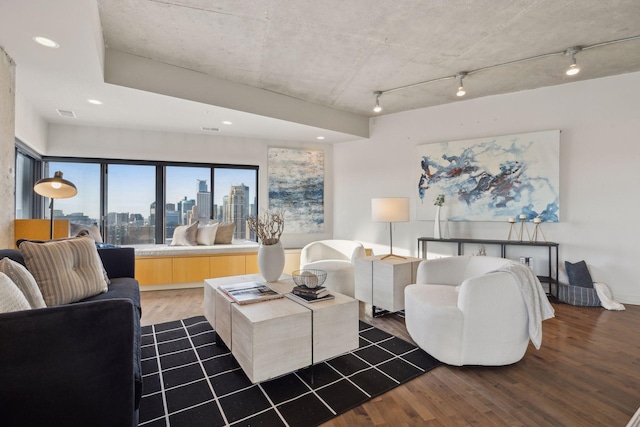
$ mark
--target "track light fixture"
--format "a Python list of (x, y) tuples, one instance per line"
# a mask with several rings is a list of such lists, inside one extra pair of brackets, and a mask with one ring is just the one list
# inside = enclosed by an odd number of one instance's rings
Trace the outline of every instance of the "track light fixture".
[(378, 113), (382, 111), (382, 107), (379, 104), (379, 97), (383, 94), (381, 93), (383, 92), (377, 91), (373, 93), (376, 98), (375, 107), (374, 105), (373, 111), (376, 113)]
[(575, 56), (578, 53), (590, 49), (603, 46), (640, 39), (640, 35), (608, 41), (586, 46), (574, 46), (562, 51), (552, 52), (510, 61), (504, 63), (492, 65), (465, 72), (460, 72), (452, 76), (447, 76), (410, 84), (385, 90), (372, 92), (376, 98), (376, 102), (373, 111), (379, 114), (382, 110), (379, 104), (379, 97), (385, 94), (396, 91), (447, 80), (456, 79), (460, 83), (456, 94), (459, 98), (466, 94), (462, 80), (469, 75), (486, 71), (491, 69), (528, 61), (554, 56), (562, 55), (571, 56), (571, 63), (569, 67), (566, 71), (566, 75), (572, 76), (579, 73), (580, 68), (577, 64)]
[(580, 71), (580, 67), (576, 64), (575, 54), (581, 51), (582, 49), (581, 47), (577, 46), (569, 48), (565, 52), (565, 54), (571, 56), (571, 63), (567, 70), (566, 71), (566, 75), (571, 76), (578, 74)]
[(459, 86), (457, 91), (456, 94), (458, 97), (463, 97), (466, 93), (466, 92), (463, 85), (463, 78), (467, 76), (469, 74), (466, 72), (461, 72), (456, 74), (456, 78), (459, 82)]

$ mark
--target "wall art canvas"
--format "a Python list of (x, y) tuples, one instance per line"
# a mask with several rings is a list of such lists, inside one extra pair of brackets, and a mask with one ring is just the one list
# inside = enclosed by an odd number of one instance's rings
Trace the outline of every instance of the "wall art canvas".
[(268, 175), (269, 209), (285, 209), (285, 233), (324, 233), (324, 152), (278, 148), (268, 148)]
[(510, 217), (517, 217), (521, 214), (526, 214), (529, 221), (538, 216), (545, 222), (559, 222), (559, 130), (521, 134), (421, 145), (417, 146), (416, 172), (417, 218), (423, 220), (433, 220), (436, 208), (434, 202), (440, 193), (445, 195), (444, 211), (446, 218), (455, 221), (506, 221)]

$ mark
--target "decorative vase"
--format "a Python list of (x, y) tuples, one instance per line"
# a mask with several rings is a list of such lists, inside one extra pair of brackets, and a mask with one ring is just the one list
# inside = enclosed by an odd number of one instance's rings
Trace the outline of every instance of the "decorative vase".
[(258, 265), (260, 273), (267, 282), (274, 282), (278, 280), (282, 274), (285, 262), (284, 250), (280, 241), (279, 240), (276, 244), (268, 245), (260, 244), (258, 251)]
[(440, 217), (440, 206), (436, 206), (436, 212), (434, 222), (434, 238), (440, 239), (441, 238)]

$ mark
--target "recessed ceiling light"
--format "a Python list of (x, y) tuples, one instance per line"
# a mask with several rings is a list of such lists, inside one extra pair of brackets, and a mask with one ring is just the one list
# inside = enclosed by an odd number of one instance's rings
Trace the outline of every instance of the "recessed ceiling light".
[(225, 121), (227, 120), (221, 122), (226, 125), (230, 125), (233, 123), (230, 121)]
[(323, 136), (318, 136), (317, 139), (319, 140), (323, 140), (326, 138)]
[(100, 101), (95, 99), (88, 99), (87, 102), (88, 102), (95, 105), (101, 105), (104, 104)]
[(59, 46), (60, 45), (56, 42), (48, 38), (41, 36), (34, 36), (33, 39), (36, 42), (46, 47), (53, 48), (58, 48)]

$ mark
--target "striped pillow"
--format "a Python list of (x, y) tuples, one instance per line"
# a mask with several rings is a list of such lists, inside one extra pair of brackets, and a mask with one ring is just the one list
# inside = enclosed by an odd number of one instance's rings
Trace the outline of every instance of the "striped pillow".
[(47, 306), (55, 306), (77, 301), (107, 291), (107, 286), (102, 271), (102, 265), (93, 239), (86, 237), (42, 243), (22, 242), (19, 247), (29, 271), (34, 277), (42, 293), (43, 298)]
[[(6, 274), (0, 272), (0, 313), (10, 313), (10, 312), (26, 310), (30, 309), (29, 303), (18, 287), (11, 280)], [(5, 345), (10, 345), (10, 343), (5, 343)]]
[(0, 272), (6, 274), (21, 291), (26, 298), (30, 305), (30, 308), (42, 308), (46, 307), (42, 294), (34, 278), (28, 270), (22, 265), (8, 258), (3, 258), (0, 262)]

